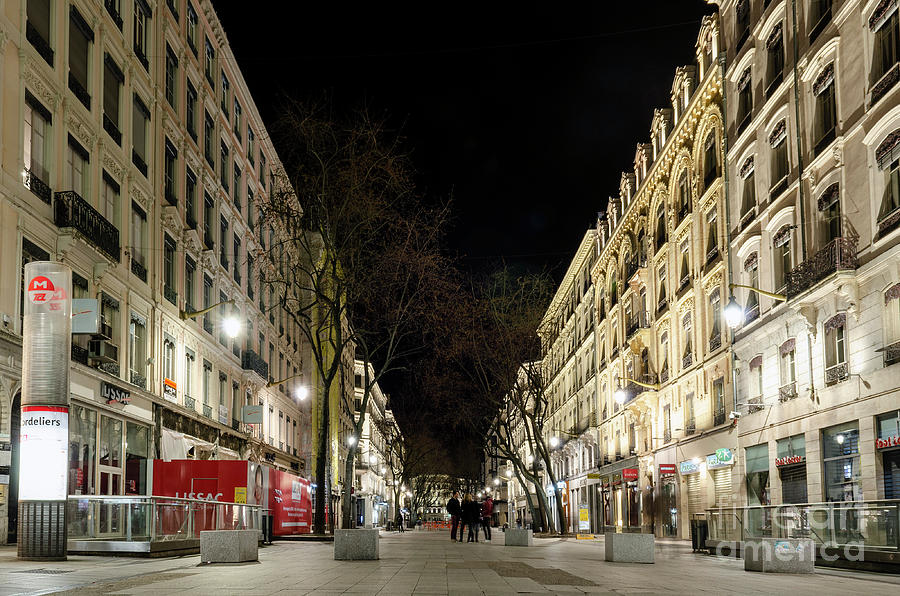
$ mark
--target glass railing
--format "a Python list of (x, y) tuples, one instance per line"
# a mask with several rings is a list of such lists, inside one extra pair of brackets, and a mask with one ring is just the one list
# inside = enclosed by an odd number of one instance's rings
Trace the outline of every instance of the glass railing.
[(212, 530), (261, 529), (261, 510), (259, 505), (167, 497), (149, 496), (69, 496), (67, 506), (68, 541), (98, 541), (148, 543), (189, 540), (199, 540), (201, 531)]
[(819, 545), (829, 547), (853, 546), (871, 550), (900, 551), (900, 499), (878, 501), (857, 501), (757, 506), (715, 509), (707, 510), (709, 540), (733, 542), (751, 540), (758, 538), (810, 538)]

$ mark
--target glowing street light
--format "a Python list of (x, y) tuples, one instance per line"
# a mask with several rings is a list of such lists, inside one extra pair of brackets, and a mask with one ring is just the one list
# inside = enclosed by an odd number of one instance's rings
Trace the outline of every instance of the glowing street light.
[(369, 459), (369, 463), (374, 466), (375, 465), (378, 463), (378, 459), (377, 456), (373, 455), (371, 455)]
[(385, 469), (387, 468), (383, 467), (381, 469), (381, 474), (384, 475), (385, 475), (387, 470)]
[(240, 320), (234, 316), (229, 316), (223, 319), (222, 324), (223, 329), (229, 338), (233, 339), (237, 337), (240, 332), (241, 326)]
[(500, 479), (495, 477), (493, 482), (495, 486), (499, 486), (500, 484)]
[(296, 388), (294, 392), (295, 398), (300, 401), (304, 401), (308, 396), (310, 390), (305, 386), (301, 385)]
[(627, 398), (627, 394), (623, 387), (619, 386), (614, 393), (614, 398), (616, 402), (620, 405), (624, 404)]
[(347, 439), (347, 441), (348, 445), (352, 447), (356, 442), (356, 437), (353, 435), (349, 435)]
[(744, 320), (744, 310), (736, 300), (733, 294), (729, 297), (729, 300), (724, 309), (725, 320), (728, 327), (733, 329), (741, 325)]

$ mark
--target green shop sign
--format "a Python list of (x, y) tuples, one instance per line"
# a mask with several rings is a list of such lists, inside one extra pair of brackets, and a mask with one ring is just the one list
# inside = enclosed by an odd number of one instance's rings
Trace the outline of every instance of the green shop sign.
[(734, 461), (734, 454), (732, 450), (727, 448), (718, 448), (714, 454), (708, 455), (706, 459), (707, 469), (713, 469), (725, 467), (733, 465)]

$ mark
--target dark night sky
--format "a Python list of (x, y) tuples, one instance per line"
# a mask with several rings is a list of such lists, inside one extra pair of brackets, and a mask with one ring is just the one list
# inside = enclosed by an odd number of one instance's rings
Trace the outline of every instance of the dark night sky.
[(653, 108), (667, 105), (675, 67), (691, 62), (701, 16), (714, 10), (703, 0), (672, 0), (555, 4), (491, 3), (369, 3), (353, 8), (344, 3), (260, 3), (266, 9), (248, 10), (248, 3), (229, 0), (213, 2), (263, 120), (273, 122), (279, 93), (315, 98), (328, 91), (338, 106), (357, 106), (364, 102), (376, 111), (386, 110), (408, 138), (424, 189), (433, 194), (454, 197), (455, 225), (450, 237), (451, 246), (471, 269), (491, 264), (499, 257), (537, 269), (547, 267), (560, 277), (584, 232), (617, 189), (621, 171), (630, 168), (636, 142), (647, 140)]

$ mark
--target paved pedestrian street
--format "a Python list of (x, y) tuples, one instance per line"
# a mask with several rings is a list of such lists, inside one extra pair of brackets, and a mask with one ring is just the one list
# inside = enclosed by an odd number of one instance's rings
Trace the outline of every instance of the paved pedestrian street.
[(18, 562), (13, 548), (0, 550), (0, 596), (12, 594), (151, 594), (158, 596), (169, 594), (239, 594), (243, 596), (278, 594), (467, 594), (566, 593), (787, 594), (791, 596), (832, 594), (893, 593), (900, 591), (900, 576), (820, 569), (813, 575), (779, 575), (744, 572), (741, 560), (693, 554), (686, 542), (658, 543), (654, 565), (604, 563), (602, 540), (540, 539), (530, 548), (504, 547), (496, 544), (452, 543), (444, 532), (382, 533), (380, 561), (334, 562), (331, 543), (305, 542), (280, 542), (260, 550), (259, 563), (231, 565), (200, 565), (199, 555), (167, 559), (146, 559), (72, 556), (65, 562)]

